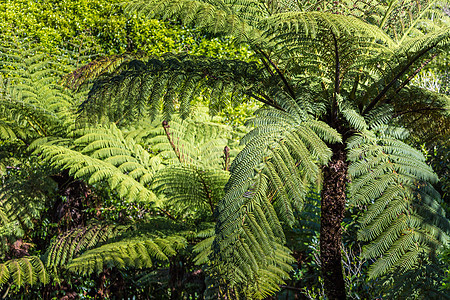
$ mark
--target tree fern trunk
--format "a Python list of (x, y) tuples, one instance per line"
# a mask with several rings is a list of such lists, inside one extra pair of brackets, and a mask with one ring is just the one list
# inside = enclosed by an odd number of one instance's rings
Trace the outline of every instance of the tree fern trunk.
[(346, 299), (346, 293), (341, 258), (341, 239), (342, 231), (341, 224), (343, 220), (345, 204), (345, 190), (348, 164), (345, 162), (346, 157), (345, 144), (332, 145), (333, 154), (332, 159), (328, 165), (324, 167), (324, 181), (322, 193), (321, 208), (320, 250), (322, 274), (324, 281), (324, 286), (326, 294), (329, 300), (342, 299)]

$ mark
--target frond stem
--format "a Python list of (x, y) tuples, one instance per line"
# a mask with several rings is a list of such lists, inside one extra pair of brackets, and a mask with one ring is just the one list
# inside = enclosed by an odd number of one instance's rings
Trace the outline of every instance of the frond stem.
[[(47, 135), (43, 128), (32, 118), (30, 117), (25, 117), (25, 120), (26, 118), (28, 124), (39, 134), (40, 133), (45, 136)], [(31, 119), (36, 122), (36, 125), (40, 128), (37, 128), (34, 126), (30, 120)]]
[(285, 112), (285, 110), (280, 106), (272, 99), (268, 96), (263, 94), (261, 94), (262, 97), (256, 95), (250, 92), (246, 92), (244, 93), (251, 97), (252, 97), (257, 100), (272, 107)]
[(182, 158), (179, 150), (174, 143), (170, 135), (170, 134), (169, 130), (170, 126), (168, 123), (168, 121), (164, 120), (162, 123), (162, 125), (163, 127), (169, 142), (171, 144), (172, 148), (174, 151), (180, 163), (183, 163), (183, 159)]
[(385, 87), (371, 102), (364, 110), (362, 114), (363, 115), (364, 115), (376, 106), (385, 96), (388, 91), (397, 81), (409, 68), (412, 65), (419, 59), (429, 51), (433, 49), (438, 44), (435, 44), (423, 50), (419, 53), (404, 66), (401, 70)]
[(382, 20), (379, 26), (377, 26), (381, 29), (383, 28), (389, 16), (393, 10), (395, 6), (395, 3), (398, 1), (392, 1), (389, 6), (387, 10), (386, 9), (386, 14), (384, 15)]
[(210, 207), (211, 213), (214, 214), (214, 206), (212, 198), (211, 191), (209, 190), (207, 185), (201, 173), (201, 172), (197, 171), (198, 174), (201, 182), (206, 193), (206, 196), (208, 200), (208, 203)]
[[(274, 74), (272, 70), (271, 71), (270, 67), (266, 61), (263, 57), (260, 57), (260, 60), (263, 64), (268, 73), (272, 76), (274, 76)], [(257, 49), (253, 49), (257, 54), (262, 54), (260, 55), (265, 56)]]
[(225, 171), (229, 171), (230, 155), (230, 148), (227, 146), (225, 146), (224, 149), (224, 169)]
[(438, 55), (438, 53), (436, 53), (432, 55), (432, 57), (427, 60), (418, 68), (401, 84), (399, 88), (397, 88), (395, 92), (397, 93), (407, 85), (422, 69)]
[(276, 65), (269, 57), (269, 56), (260, 49), (259, 48), (259, 52), (265, 57), (268, 62), (275, 70), (278, 76), (280, 77), (289, 93), (293, 99), (296, 99), (295, 93), (289, 84), (286, 78), (281, 71)]
[(331, 32), (331, 34), (333, 38), (334, 49), (335, 55), (335, 74), (334, 87), (334, 91), (331, 115), (332, 113), (332, 122), (337, 121), (337, 95), (340, 94), (340, 66), (338, 44), (337, 38), (333, 32)]
[(170, 219), (175, 221), (177, 220), (174, 216), (170, 214), (170, 212), (159, 207), (158, 209), (162, 212)]
[(335, 59), (335, 94), (340, 94), (340, 62), (338, 46), (337, 39), (334, 33), (332, 31), (331, 34), (333, 38), (334, 45)]

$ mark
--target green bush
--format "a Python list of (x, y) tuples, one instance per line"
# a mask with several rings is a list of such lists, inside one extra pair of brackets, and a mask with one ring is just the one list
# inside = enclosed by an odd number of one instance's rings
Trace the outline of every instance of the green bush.
[[(231, 40), (214, 38), (206, 39), (199, 30), (191, 29), (178, 25), (176, 21), (160, 21), (135, 15), (126, 15), (123, 11), (119, 0), (77, 0), (73, 1), (61, 0), (45, 0), (41, 1), (21, 0), (8, 0), (0, 4), (0, 26), (2, 32), (21, 37), (28, 37), (37, 40), (45, 50), (54, 53), (60, 49), (79, 50), (71, 48), (80, 47), (85, 49), (94, 48), (93, 52), (100, 52), (104, 54), (116, 54), (128, 51), (142, 51), (148, 54), (159, 54), (167, 52), (185, 52), (201, 55), (221, 57), (230, 57), (242, 59), (248, 58), (249, 52), (244, 48), (237, 48), (231, 45)], [(77, 39), (83, 39), (83, 44), (78, 43), (72, 44)]]

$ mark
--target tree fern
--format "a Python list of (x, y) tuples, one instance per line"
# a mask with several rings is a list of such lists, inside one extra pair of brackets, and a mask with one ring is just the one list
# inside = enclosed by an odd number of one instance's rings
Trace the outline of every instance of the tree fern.
[[(246, 297), (263, 298), (277, 289), (277, 285), (282, 283), (290, 269), (287, 264), (291, 261), (288, 255), (289, 251), (282, 246), (285, 241), (280, 221), (291, 226), (294, 221), (294, 210), (301, 211), (308, 184), (318, 179), (319, 173), (316, 163), (317, 161), (325, 163), (330, 157), (330, 152), (322, 139), (329, 141), (339, 141), (340, 136), (324, 124), (310, 119), (294, 100), (286, 97), (283, 103), (288, 112), (285, 113), (273, 110), (262, 110), (252, 122), (258, 126), (243, 139), (247, 145), (233, 162), (231, 169), (231, 178), (227, 184), (225, 196), (218, 206), (219, 217), (216, 231), (220, 233), (217, 237), (214, 251), (216, 259), (226, 266), (227, 272), (226, 277), (232, 285), (247, 282)], [(253, 284), (249, 284), (248, 278), (252, 278)]]
[[(403, 113), (418, 106), (419, 115), (428, 121), (432, 116), (440, 126), (448, 123), (446, 98), (409, 88), (410, 80), (436, 56), (447, 51), (450, 40), (448, 24), (440, 21), (432, 22), (429, 16), (438, 12), (438, 1), (351, 1), (332, 3), (313, 1), (306, 3), (282, 1), (251, 1), (153, 0), (149, 2), (136, 1), (128, 5), (128, 11), (142, 13), (152, 17), (176, 18), (185, 24), (194, 25), (213, 35), (234, 36), (237, 43), (246, 43), (254, 53), (255, 63), (186, 56), (167, 55), (161, 58), (144, 58), (134, 61), (127, 61), (113, 70), (102, 71), (82, 109), (86, 115), (93, 113), (96, 121), (107, 119), (119, 122), (148, 114), (153, 118), (161, 110), (167, 120), (179, 108), (185, 118), (191, 110), (190, 99), (198, 95), (210, 98), (212, 112), (226, 104), (226, 96), (245, 94), (267, 104), (251, 123), (257, 127), (242, 140), (246, 146), (233, 162), (225, 194), (216, 210), (218, 220), (210, 273), (230, 295), (243, 295), (248, 298), (264, 298), (278, 289), (290, 268), (289, 250), (283, 246), (285, 242), (283, 226), (293, 226), (296, 211), (300, 211), (310, 184), (321, 185), (321, 257), (325, 288), (329, 299), (344, 299), (346, 295), (341, 262), (340, 239), (348, 186), (353, 203), (369, 207), (361, 220), (360, 238), (368, 242), (365, 252), (366, 257), (383, 257), (371, 267), (371, 276), (414, 268), (424, 253), (431, 254), (447, 240), (448, 221), (439, 205), (438, 197), (430, 184), (437, 179), (420, 154), (401, 141), (405, 131), (384, 127), (391, 119), (403, 126), (418, 130)], [(445, 138), (447, 130), (432, 126), (425, 128), (441, 134)], [(97, 64), (91, 74), (99, 73)], [(353, 179), (348, 183), (348, 173)]]

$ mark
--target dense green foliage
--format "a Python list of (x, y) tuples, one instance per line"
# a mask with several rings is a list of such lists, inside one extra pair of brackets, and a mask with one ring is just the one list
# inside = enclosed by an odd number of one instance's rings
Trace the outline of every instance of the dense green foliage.
[[(125, 15), (121, 6), (121, 1), (84, 0), (70, 1), (58, 1), (52, 0), (40, 1), (18, 0), (8, 0), (1, 3), (0, 22), (2, 31), (17, 36), (24, 36), (35, 39), (48, 51), (55, 52), (62, 48), (68, 48), (72, 50), (79, 48), (90, 50), (90, 54), (94, 55), (122, 53), (126, 51), (142, 51), (149, 54), (159, 54), (167, 52), (185, 52), (218, 57), (235, 57), (244, 58), (248, 55), (245, 49), (235, 49), (228, 40), (208, 39), (202, 38), (200, 32), (167, 22), (147, 19), (136, 15)], [(80, 39), (83, 43), (79, 44)]]
[[(325, 299), (363, 298), (412, 299), (449, 297), (449, 265), (448, 140), (450, 129), (448, 86), (444, 76), (450, 33), (445, 1), (264, 1), (154, 0), (125, 3), (86, 0), (69, 2), (49, 1), (5, 1), (1, 10), (0, 161), (0, 259), (0, 286), (3, 297), (47, 298), (232, 299), (263, 299), (267, 297)], [(245, 126), (238, 127), (256, 107), (255, 102), (263, 104)], [(330, 243), (325, 229), (333, 231), (337, 244)], [(329, 258), (338, 262), (337, 271), (329, 266)], [(329, 213), (329, 203), (343, 208)], [(334, 247), (338, 250), (331, 258), (327, 251)], [(331, 228), (327, 220), (338, 220)]]

